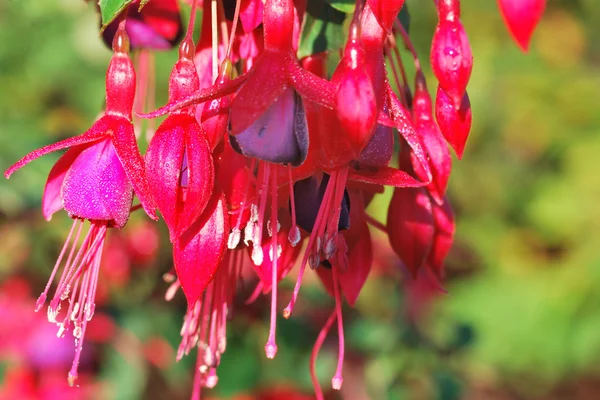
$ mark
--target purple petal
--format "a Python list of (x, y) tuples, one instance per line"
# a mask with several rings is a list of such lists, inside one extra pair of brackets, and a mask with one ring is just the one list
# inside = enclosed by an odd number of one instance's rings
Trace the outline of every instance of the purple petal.
[(392, 157), (394, 148), (393, 145), (393, 132), (392, 128), (382, 125), (377, 125), (374, 134), (367, 145), (360, 154), (358, 161), (363, 164), (375, 167), (382, 167), (388, 165)]
[(234, 149), (248, 157), (255, 157), (261, 160), (275, 163), (297, 165), (303, 164), (308, 152), (308, 132), (306, 118), (301, 99), (292, 88), (287, 88), (275, 101), (251, 126), (235, 136), (231, 136), (231, 142)]
[(87, 148), (77, 157), (66, 174), (61, 193), (64, 207), (70, 216), (94, 220), (114, 220), (115, 224), (120, 227), (126, 223), (129, 215), (133, 194), (132, 186), (110, 140), (106, 139)]

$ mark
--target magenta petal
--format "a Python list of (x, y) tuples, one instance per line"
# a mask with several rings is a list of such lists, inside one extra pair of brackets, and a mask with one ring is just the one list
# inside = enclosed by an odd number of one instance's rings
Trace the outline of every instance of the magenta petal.
[(200, 219), (195, 222), (190, 229), (181, 236), (174, 246), (174, 262), (177, 275), (187, 299), (189, 306), (195, 304), (213, 278), (226, 248), (227, 236), (229, 231), (227, 211), (224, 195), (221, 195), (212, 198)]
[(145, 48), (157, 50), (167, 50), (172, 47), (170, 42), (164, 38), (151, 27), (143, 22), (132, 18), (127, 20), (126, 27), (132, 48)]
[(113, 145), (117, 154), (130, 181), (133, 186), (134, 190), (147, 214), (153, 219), (157, 220), (156, 211), (156, 205), (150, 191), (146, 177), (145, 170), (144, 161), (138, 149), (133, 126), (129, 121), (122, 121), (115, 119), (112, 126), (113, 132)]
[(44, 191), (42, 203), (42, 212), (46, 220), (50, 221), (53, 214), (63, 208), (61, 193), (61, 188), (66, 175), (69, 169), (75, 160), (84, 149), (86, 146), (78, 146), (70, 149), (64, 154), (61, 156), (52, 169), (49, 174)]
[(264, 6), (262, 0), (241, 0), (241, 8), (239, 17), (243, 28), (244, 32), (249, 33), (253, 31), (262, 23), (262, 19)]
[(106, 139), (91, 146), (82, 151), (72, 164), (65, 177), (61, 193), (64, 207), (70, 216), (92, 220), (99, 220), (114, 221), (117, 226), (124, 226), (128, 219), (133, 195), (132, 186), (110, 140)]
[(192, 225), (201, 215), (210, 199), (213, 190), (214, 180), (214, 170), (212, 154), (204, 133), (194, 118), (190, 117), (191, 120), (186, 133), (186, 150), (188, 166), (188, 170), (187, 195), (177, 225), (177, 234), (180, 235)]
[(34, 160), (46, 154), (59, 150), (95, 141), (100, 139), (106, 136), (109, 129), (109, 117), (102, 117), (87, 131), (81, 135), (69, 138), (50, 145), (45, 146), (28, 154), (4, 172), (7, 179), (17, 170)]
[(149, 187), (159, 209), (170, 231), (172, 240), (177, 235), (177, 214), (178, 192), (185, 147), (184, 141), (187, 124), (181, 123), (182, 119), (188, 122), (192, 117), (181, 114), (168, 117), (159, 127), (150, 142), (146, 155), (146, 171)]

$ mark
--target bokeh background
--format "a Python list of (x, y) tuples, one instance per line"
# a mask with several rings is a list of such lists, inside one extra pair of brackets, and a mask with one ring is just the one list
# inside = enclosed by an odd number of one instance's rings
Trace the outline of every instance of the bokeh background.
[[(389, 279), (387, 274), (373, 273), (354, 309), (345, 309), (347, 352), (342, 399), (600, 399), (600, 65), (600, 10), (597, 0), (551, 0), (533, 39), (530, 53), (524, 56), (509, 39), (494, 0), (463, 0), (463, 21), (472, 43), (475, 65), (469, 89), (473, 111), (473, 129), (462, 162), (455, 161), (449, 192), (458, 219), (456, 243), (447, 261), (447, 294), (434, 296), (415, 283)], [(144, 399), (187, 399), (190, 394), (194, 354), (175, 364), (174, 360), (185, 303), (182, 294), (165, 304), (163, 275), (172, 266), (163, 223), (151, 223), (141, 215), (134, 216), (124, 231), (110, 236), (101, 279), (97, 312), (87, 336), (79, 389), (65, 387), (73, 350), (71, 338), (56, 339), (54, 329), (32, 307), (44, 286), (71, 223), (63, 212), (48, 223), (41, 216), (40, 203), (45, 179), (58, 154), (41, 158), (8, 180), (0, 179), (0, 399)], [(34, 148), (84, 131), (102, 108), (105, 70), (110, 54), (98, 37), (98, 17), (92, 4), (69, 0), (35, 1), (0, 0), (0, 171)], [(290, 392), (312, 394), (308, 366), (312, 345), (333, 304), (313, 276), (304, 287), (296, 316), (279, 324), (279, 352), (275, 361), (267, 361), (262, 351), (267, 335), (267, 297), (242, 308), (251, 287), (242, 288), (235, 318), (230, 324), (228, 347), (219, 369), (219, 385), (209, 395), (222, 398), (292, 398)], [(436, 14), (431, 2), (407, 0), (412, 20), (411, 35), (423, 60), (427, 60)], [(333, 332), (319, 356), (318, 371), (323, 387), (328, 387), (336, 363), (337, 339)], [(176, 57), (176, 51), (157, 55), (157, 103), (165, 101), (167, 75)], [(378, 263), (388, 270), (396, 265), (384, 240), (378, 240)], [(378, 219), (389, 195), (387, 191), (371, 209)], [(290, 290), (293, 280), (287, 280), (283, 290)]]

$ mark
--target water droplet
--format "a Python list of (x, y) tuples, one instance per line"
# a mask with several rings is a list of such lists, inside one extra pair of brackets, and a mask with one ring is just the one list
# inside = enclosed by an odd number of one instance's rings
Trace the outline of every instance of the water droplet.
[(288, 237), (289, 243), (294, 247), (300, 242), (301, 236), (299, 228), (297, 226), (293, 226), (289, 232)]

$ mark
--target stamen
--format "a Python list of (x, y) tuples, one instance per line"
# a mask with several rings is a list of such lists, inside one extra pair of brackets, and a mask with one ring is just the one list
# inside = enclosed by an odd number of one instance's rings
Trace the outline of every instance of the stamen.
[(288, 234), (288, 239), (291, 245), (294, 247), (299, 243), (301, 238), (300, 231), (297, 225), (296, 220), (295, 199), (294, 195), (292, 173), (292, 169), (291, 165), (288, 165), (288, 179), (290, 195), (291, 211), (292, 224), (290, 230)]
[(255, 231), (255, 235), (253, 243), (252, 260), (256, 266), (260, 266), (263, 261), (263, 251), (261, 246), (262, 242), (262, 236), (264, 220), (267, 202), (269, 180), (270, 174), (270, 165), (267, 163), (261, 163), (258, 165), (262, 166), (262, 179), (261, 192), (259, 202), (259, 208), (258, 223)]
[(310, 374), (314, 389), (316, 398), (318, 400), (323, 400), (324, 396), (316, 375), (316, 363), (317, 357), (324, 342), (332, 325), (336, 318), (336, 310), (334, 309), (319, 333), (316, 340), (311, 353), (310, 362)]
[[(70, 240), (74, 230), (78, 222), (77, 218), (73, 224), (61, 251), (51, 274), (47, 284), (43, 292), (39, 297), (36, 302), (35, 308), (35, 312), (38, 312), (45, 303), (50, 286), (53, 281), (59, 266), (61, 262), (67, 248), (70, 243)], [(80, 235), (78, 233), (77, 237)]]
[(284, 310), (283, 315), (286, 319), (290, 317), (293, 311), (294, 306), (298, 296), (302, 280), (307, 263), (310, 261), (311, 268), (316, 268), (321, 260), (316, 260), (311, 250), (315, 241), (317, 236), (319, 236), (318, 232), (323, 224), (324, 218), (333, 189), (333, 185), (328, 184), (323, 197), (315, 222), (312, 233), (309, 237), (308, 245), (305, 251), (296, 282), (290, 303), (288, 305)]
[[(269, 337), (267, 344), (265, 346), (266, 358), (273, 359), (277, 353), (276, 334), (277, 302), (277, 298), (278, 284), (277, 280), (278, 276), (278, 251), (273, 251), (272, 262), (271, 301), (271, 311)], [(271, 249), (278, 249), (277, 238), (278, 225), (277, 216), (278, 209), (277, 196), (278, 192), (277, 181), (277, 174), (275, 170), (273, 174), (271, 193), (271, 229), (276, 232), (271, 237)]]
[(339, 351), (338, 358), (338, 362), (335, 375), (332, 379), (332, 388), (335, 390), (340, 390), (343, 383), (342, 370), (343, 366), (345, 345), (344, 336), (342, 314), (342, 301), (340, 295), (339, 283), (336, 270), (337, 266), (333, 264), (332, 269), (333, 281), (338, 325)]

